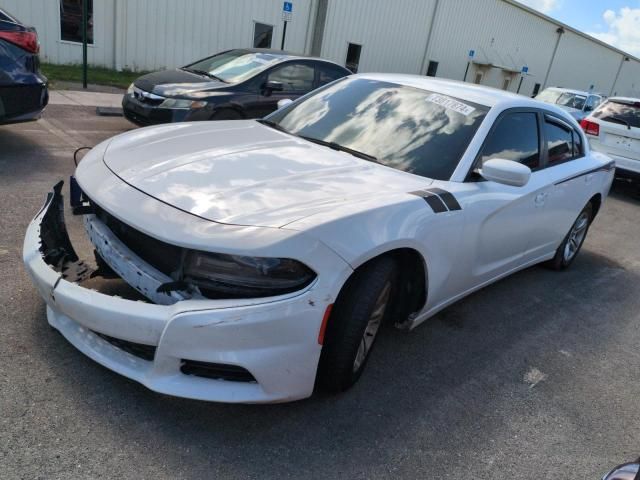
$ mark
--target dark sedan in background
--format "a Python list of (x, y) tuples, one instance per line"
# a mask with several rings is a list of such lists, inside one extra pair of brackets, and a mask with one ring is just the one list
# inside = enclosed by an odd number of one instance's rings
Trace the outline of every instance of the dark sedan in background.
[(47, 79), (39, 72), (39, 44), (37, 34), (34, 28), (26, 26), (4, 10), (0, 9), (0, 124), (13, 123), (38, 119), (48, 100)]
[(220, 53), (181, 68), (147, 74), (137, 79), (130, 87), (123, 100), (123, 108), (126, 118), (139, 125), (146, 125), (185, 121), (260, 118), (276, 110), (278, 101), (284, 99), (295, 99), (321, 86), (350, 74), (349, 70), (339, 65), (322, 59), (295, 55), (280, 51), (259, 49), (237, 49)]

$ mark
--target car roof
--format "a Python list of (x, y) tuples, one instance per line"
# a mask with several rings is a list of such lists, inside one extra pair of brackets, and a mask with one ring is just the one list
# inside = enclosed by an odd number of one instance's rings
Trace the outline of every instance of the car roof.
[(338, 66), (343, 69), (348, 70), (343, 66), (330, 60), (320, 57), (286, 51), (273, 49), (253, 48), (237, 48), (229, 50), (230, 51), (246, 53), (263, 53), (272, 55), (279, 58), (280, 63), (281, 62), (292, 60), (313, 60), (327, 63)]
[(405, 74), (390, 74), (369, 73), (353, 75), (349, 78), (357, 77), (399, 84), (437, 93), (443, 94), (489, 107), (501, 105), (505, 107), (527, 107), (538, 108), (542, 106), (547, 109), (562, 112), (559, 108), (549, 105), (525, 96), (491, 87), (453, 80)]
[(569, 93), (579, 95), (587, 96), (594, 95), (599, 96), (603, 96), (602, 94), (595, 92), (590, 92), (574, 89), (559, 87), (549, 87), (544, 90), (548, 90)]
[(619, 101), (630, 103), (640, 103), (640, 98), (628, 97), (617, 96), (613, 97), (610, 97), (606, 100), (614, 101), (618, 100)]

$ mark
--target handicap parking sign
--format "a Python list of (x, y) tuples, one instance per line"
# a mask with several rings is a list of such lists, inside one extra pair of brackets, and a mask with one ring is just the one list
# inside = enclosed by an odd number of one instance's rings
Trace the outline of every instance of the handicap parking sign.
[(291, 21), (293, 6), (292, 2), (284, 2), (283, 5), (283, 9), (282, 14), (283, 20), (287, 21)]

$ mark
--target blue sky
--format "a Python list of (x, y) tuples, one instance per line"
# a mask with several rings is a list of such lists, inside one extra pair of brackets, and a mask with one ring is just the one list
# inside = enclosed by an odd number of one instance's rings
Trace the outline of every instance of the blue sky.
[(519, 0), (534, 8), (575, 28), (593, 35), (602, 40), (635, 55), (640, 57), (640, 0)]

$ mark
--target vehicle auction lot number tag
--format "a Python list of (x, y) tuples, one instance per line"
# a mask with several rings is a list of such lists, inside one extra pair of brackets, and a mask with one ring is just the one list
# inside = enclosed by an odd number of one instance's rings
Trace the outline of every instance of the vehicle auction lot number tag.
[(447, 109), (455, 111), (463, 115), (467, 116), (474, 112), (475, 108), (453, 99), (452, 98), (437, 94), (431, 94), (425, 100), (437, 104)]

